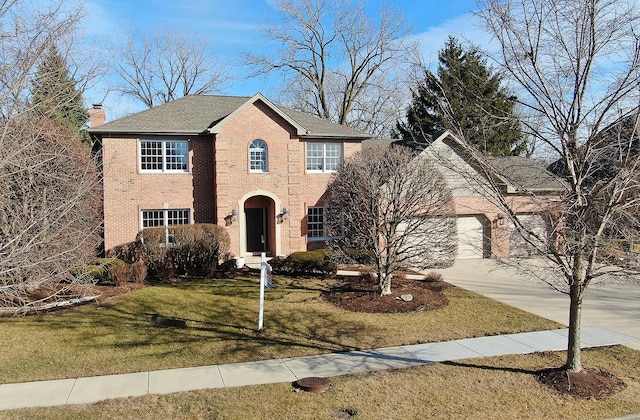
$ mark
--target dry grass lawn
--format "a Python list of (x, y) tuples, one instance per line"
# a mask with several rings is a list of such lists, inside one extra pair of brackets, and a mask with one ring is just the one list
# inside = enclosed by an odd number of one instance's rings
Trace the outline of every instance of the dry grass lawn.
[[(325, 302), (319, 295), (327, 282), (316, 280), (277, 279), (277, 286), (266, 292), (264, 329), (262, 334), (256, 335), (259, 297), (258, 280), (253, 277), (221, 280), (210, 280), (146, 288), (109, 299), (98, 306), (92, 305), (64, 312), (33, 317), (1, 319), (0, 330), (4, 351), (0, 353), (0, 383), (6, 383), (132, 372), (300, 356), (448, 340), (469, 337), (556, 328), (560, 325), (455, 287), (445, 290), (450, 304), (441, 310), (400, 314), (372, 314), (347, 312)], [(185, 328), (171, 326), (170, 319), (183, 320)]]
[[(556, 328), (558, 324), (454, 287), (445, 290), (450, 305), (435, 311), (400, 314), (373, 314), (345, 312), (323, 301), (319, 294), (327, 284), (318, 280), (277, 279), (277, 287), (266, 292), (265, 331), (257, 335), (258, 283), (253, 277), (224, 280), (210, 280), (138, 290), (92, 306), (35, 317), (1, 320), (0, 325), (4, 351), (0, 353), (0, 383), (151, 370), (297, 356), (498, 334)], [(0, 419), (186, 418), (191, 419), (311, 419), (350, 418), (362, 419), (487, 418), (497, 419), (530, 418), (567, 419), (610, 418), (640, 412), (640, 352), (621, 346), (583, 351), (584, 366), (605, 369), (625, 382), (625, 389), (609, 398), (584, 400), (560, 395), (535, 380), (535, 371), (563, 364), (563, 353), (542, 353), (433, 364), (417, 368), (333, 377), (331, 390), (320, 394), (297, 392), (289, 383), (209, 390), (104, 401), (96, 404), (19, 410), (0, 412)]]
[(349, 412), (357, 419), (607, 419), (640, 412), (640, 352), (622, 346), (584, 351), (584, 360), (587, 365), (604, 366), (627, 384), (625, 389), (612, 397), (601, 400), (583, 400), (561, 396), (535, 380), (533, 371), (563, 363), (563, 354), (546, 353), (477, 359), (456, 363), (439, 363), (404, 370), (384, 371), (331, 378), (332, 387), (329, 391), (319, 394), (298, 392), (289, 384), (279, 384), (210, 390), (112, 400), (90, 405), (18, 410), (0, 413), (0, 419), (94, 419), (98, 418), (111, 419), (133, 418), (140, 419), (170, 418), (175, 419), (331, 419)]

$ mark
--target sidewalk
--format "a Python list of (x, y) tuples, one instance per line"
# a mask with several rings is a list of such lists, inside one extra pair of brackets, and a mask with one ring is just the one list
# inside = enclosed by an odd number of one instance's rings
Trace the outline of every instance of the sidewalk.
[[(115, 375), (0, 385), (0, 410), (5, 410), (30, 407), (93, 403), (105, 399), (154, 394), (161, 394), (210, 388), (219, 388), (272, 383), (290, 383), (305, 377), (327, 377), (389, 369), (406, 368), (436, 362), (553, 350), (565, 350), (567, 346), (567, 329), (559, 329), (506, 335), (463, 339), (445, 342), (420, 344), (379, 349), (294, 358), (135, 373)], [(635, 342), (637, 338), (597, 326), (582, 328), (582, 347), (596, 347)]]

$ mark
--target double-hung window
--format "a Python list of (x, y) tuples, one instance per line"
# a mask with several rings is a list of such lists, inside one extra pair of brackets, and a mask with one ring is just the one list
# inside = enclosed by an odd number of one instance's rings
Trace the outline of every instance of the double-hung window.
[(189, 209), (162, 209), (160, 210), (154, 209), (152, 210), (142, 210), (141, 213), (142, 228), (165, 227), (166, 243), (175, 243), (174, 233), (169, 226), (185, 225), (190, 223), (190, 213)]
[(308, 142), (306, 150), (306, 168), (308, 172), (335, 172), (338, 168), (342, 160), (342, 143), (328, 143)]
[(262, 140), (256, 139), (250, 144), (249, 149), (249, 154), (250, 172), (268, 172), (268, 155), (267, 144)]
[(307, 236), (309, 240), (321, 240), (326, 237), (324, 221), (324, 207), (308, 207), (307, 214)]
[(188, 141), (184, 140), (140, 140), (140, 170), (144, 172), (188, 172)]

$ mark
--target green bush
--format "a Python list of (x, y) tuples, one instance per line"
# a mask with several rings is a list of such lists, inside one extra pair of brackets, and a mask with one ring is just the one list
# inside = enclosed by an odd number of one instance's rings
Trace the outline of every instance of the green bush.
[(324, 278), (335, 275), (337, 268), (336, 264), (325, 259), (325, 254), (322, 249), (317, 251), (303, 252), (296, 252), (285, 258), (279, 257), (273, 259), (269, 262), (274, 272), (278, 274), (297, 277), (304, 276), (311, 276)]
[(166, 244), (166, 231), (165, 227), (155, 228), (148, 228), (138, 233), (137, 240), (139, 247), (139, 258), (145, 263), (150, 274), (164, 281), (177, 275), (211, 275), (217, 267), (220, 260), (229, 259), (230, 239), (226, 228), (213, 224), (195, 224), (190, 225), (172, 226), (170, 230), (172, 240), (171, 244)]
[(131, 281), (130, 264), (118, 258), (97, 258), (94, 265), (89, 265), (80, 269), (72, 270), (71, 274), (75, 276), (79, 279), (84, 279), (89, 281), (92, 283), (102, 283), (121, 284), (128, 281)]
[(313, 261), (318, 262), (322, 261), (326, 259), (326, 251), (323, 249), (312, 251), (304, 251), (294, 252), (289, 255), (289, 259), (300, 261)]
[(357, 263), (362, 264), (369, 265), (375, 263), (375, 255), (373, 251), (366, 251), (354, 249), (347, 249), (345, 252), (349, 259)]

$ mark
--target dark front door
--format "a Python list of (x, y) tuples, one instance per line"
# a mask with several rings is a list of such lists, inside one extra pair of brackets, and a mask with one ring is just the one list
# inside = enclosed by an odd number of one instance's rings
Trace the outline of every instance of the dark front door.
[(267, 238), (266, 219), (266, 208), (245, 208), (246, 219), (247, 251), (250, 252), (261, 252), (266, 251)]

